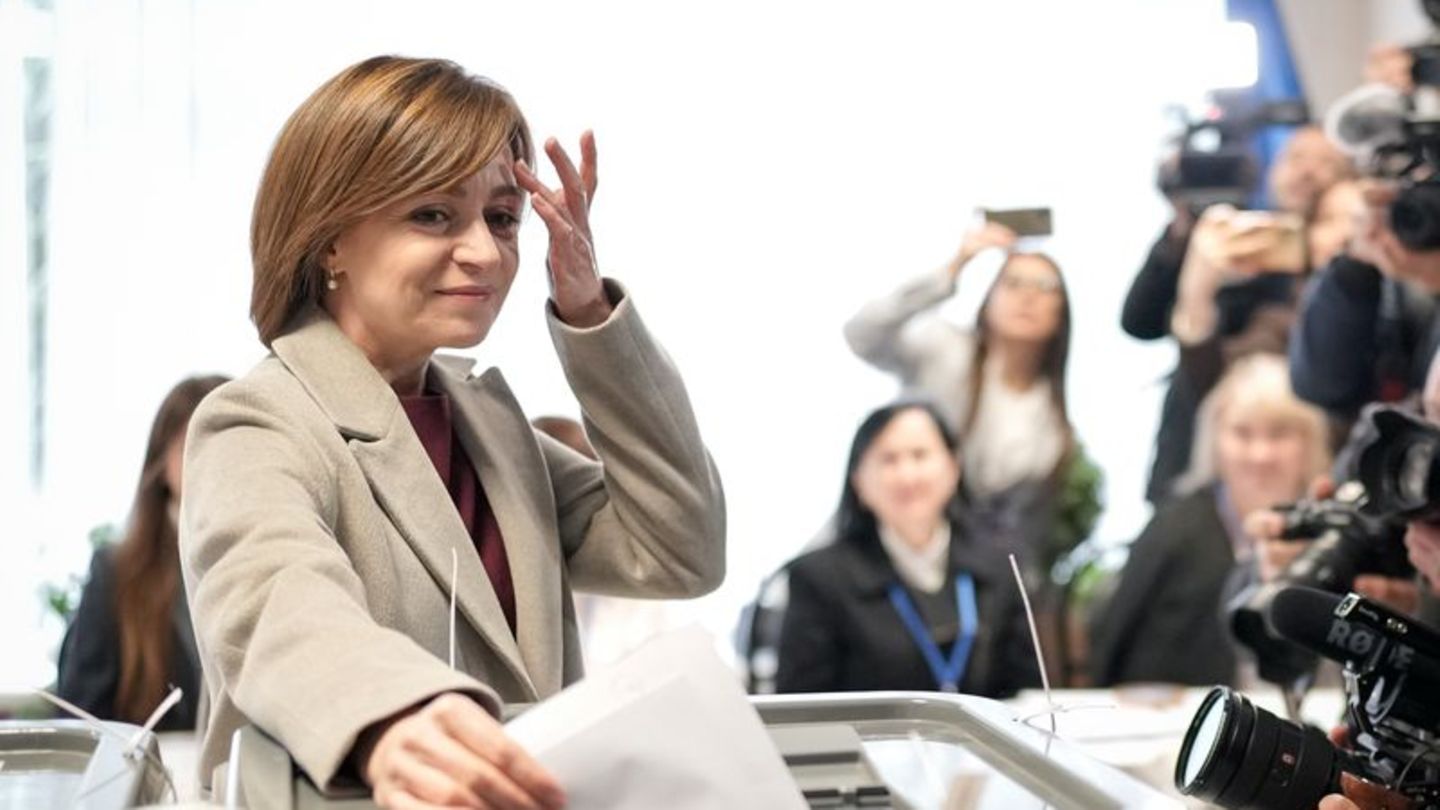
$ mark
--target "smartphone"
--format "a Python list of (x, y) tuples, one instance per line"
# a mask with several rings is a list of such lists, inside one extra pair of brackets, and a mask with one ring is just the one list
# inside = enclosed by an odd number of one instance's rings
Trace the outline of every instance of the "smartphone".
[[(1258, 211), (1241, 211), (1236, 213), (1231, 221), (1234, 232), (1232, 238), (1237, 246), (1236, 254), (1250, 254), (1245, 257), (1259, 268), (1268, 272), (1301, 273), (1306, 270), (1306, 244), (1303, 220), (1297, 215)], [(1241, 244), (1248, 246), (1258, 244), (1258, 249), (1251, 250), (1239, 248)]]
[(1008, 228), (1020, 237), (1048, 236), (1052, 234), (1052, 213), (1050, 208), (1026, 208), (1022, 209), (981, 209), (986, 222), (999, 224)]

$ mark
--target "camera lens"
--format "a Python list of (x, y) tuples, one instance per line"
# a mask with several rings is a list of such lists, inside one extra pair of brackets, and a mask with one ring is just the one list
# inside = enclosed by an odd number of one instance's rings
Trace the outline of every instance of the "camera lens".
[(1209, 775), (1211, 762), (1219, 743), (1221, 733), (1228, 718), (1229, 704), (1221, 698), (1218, 690), (1210, 693), (1196, 715), (1182, 749), (1180, 761), (1177, 766), (1177, 787), (1188, 795), (1192, 789), (1199, 788), (1202, 775)]
[(1285, 721), (1255, 706), (1243, 696), (1226, 687), (1215, 687), (1205, 698), (1190, 725), (1182, 745), (1175, 773), (1175, 785), (1181, 793), (1227, 808), (1313, 808), (1338, 782), (1339, 759), (1335, 749), (1318, 729)]
[(1429, 184), (1422, 184), (1403, 190), (1391, 205), (1390, 213), (1392, 228), (1398, 240), (1406, 247), (1412, 250), (1431, 250), (1440, 248), (1440, 187)]
[(1422, 507), (1426, 505), (1429, 499), (1428, 486), (1435, 449), (1430, 443), (1416, 443), (1405, 449), (1397, 475), (1397, 493), (1406, 508)]

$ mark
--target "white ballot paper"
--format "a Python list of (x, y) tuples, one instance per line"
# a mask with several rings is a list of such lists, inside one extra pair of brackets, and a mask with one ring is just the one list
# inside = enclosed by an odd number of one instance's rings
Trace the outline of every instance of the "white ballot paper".
[(806, 810), (808, 806), (758, 716), (731, 673), (715, 653), (709, 636), (698, 628), (688, 628), (659, 636), (611, 667), (599, 670), (507, 724), (508, 734), (553, 773), (566, 790), (569, 810), (596, 810), (614, 808), (666, 808), (670, 810), (731, 810), (742, 807)]

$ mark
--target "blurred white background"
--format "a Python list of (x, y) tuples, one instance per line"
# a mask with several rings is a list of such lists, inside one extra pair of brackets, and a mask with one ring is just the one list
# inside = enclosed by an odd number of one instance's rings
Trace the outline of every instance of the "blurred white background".
[[(1153, 188), (1153, 167), (1173, 126), (1163, 110), (1254, 66), (1254, 54), (1217, 42), (1222, 0), (1016, 0), (957, 3), (725, 2), (721, 3), (241, 2), (222, 0), (0, 0), (0, 494), (9, 525), (0, 547), (0, 685), (47, 683), (59, 622), (45, 618), (38, 584), (85, 571), (90, 527), (125, 519), (152, 413), (169, 385), (191, 372), (242, 373), (262, 355), (248, 319), (248, 221), (254, 188), (273, 137), (290, 111), (323, 80), (358, 59), (381, 52), (448, 57), (511, 88), (538, 134), (573, 144), (582, 128), (594, 127), (600, 144), (601, 183), (594, 220), (602, 269), (622, 280), (685, 374), (703, 431), (723, 474), (730, 503), (730, 576), (722, 591), (684, 609), (716, 632), (727, 632), (761, 577), (795, 552), (824, 523), (838, 496), (846, 448), (859, 417), (894, 394), (893, 383), (849, 355), (839, 328), (864, 301), (948, 259), (978, 206), (1053, 206), (1058, 234), (1045, 245), (1069, 275), (1076, 325), (1068, 394), (1081, 437), (1107, 473), (1109, 505), (1098, 535), (1117, 542), (1134, 536), (1148, 515), (1141, 497), (1171, 347), (1135, 343), (1118, 330), (1119, 305), (1167, 211)], [(502, 368), (531, 414), (577, 415), (544, 330), (543, 228), (533, 217), (526, 230), (522, 272), (501, 322), (475, 354)], [(48, 212), (41, 223), (27, 222), (25, 119), (35, 119), (33, 69), (48, 69)], [(966, 321), (994, 271), (992, 260), (968, 271), (948, 316)], [(43, 227), (45, 320), (38, 330), (28, 307), (39, 282), (26, 280), (40, 242), (25, 237), (32, 224)]]

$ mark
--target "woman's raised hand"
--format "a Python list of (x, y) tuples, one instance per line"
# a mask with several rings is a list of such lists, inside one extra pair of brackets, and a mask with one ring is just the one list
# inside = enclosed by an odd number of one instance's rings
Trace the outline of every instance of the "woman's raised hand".
[(597, 187), (596, 149), (593, 133), (587, 130), (580, 138), (581, 164), (578, 171), (562, 146), (553, 138), (547, 139), (544, 149), (559, 177), (561, 188), (552, 189), (544, 185), (529, 166), (522, 161), (516, 161), (516, 176), (520, 186), (530, 193), (532, 205), (550, 232), (547, 265), (553, 301), (557, 315), (569, 325), (583, 328), (598, 325), (608, 318), (612, 309), (603, 287), (596, 262), (588, 213)]
[(979, 253), (987, 249), (994, 248), (1008, 249), (1014, 246), (1017, 240), (1016, 234), (1010, 229), (997, 223), (987, 222), (973, 228), (967, 232), (958, 251), (950, 265), (951, 273), (956, 276), (964, 266)]

